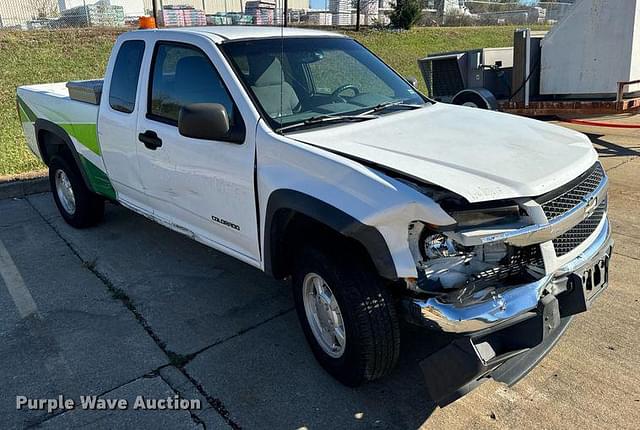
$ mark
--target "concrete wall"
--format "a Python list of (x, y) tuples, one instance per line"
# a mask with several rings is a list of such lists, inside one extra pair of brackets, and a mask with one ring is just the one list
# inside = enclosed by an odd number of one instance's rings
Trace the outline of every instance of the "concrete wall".
[[(614, 94), (617, 90), (617, 82), (640, 79), (640, 0), (583, 0), (575, 5), (574, 9), (549, 32), (542, 42), (541, 79), (541, 94)], [(635, 85), (629, 91), (640, 91), (640, 85)]]

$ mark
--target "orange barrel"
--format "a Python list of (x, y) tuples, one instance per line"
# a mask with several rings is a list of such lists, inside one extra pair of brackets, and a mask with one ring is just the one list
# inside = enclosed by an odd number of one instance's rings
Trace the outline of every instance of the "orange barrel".
[(153, 29), (157, 28), (155, 18), (151, 16), (140, 16), (139, 19), (139, 28), (142, 29)]

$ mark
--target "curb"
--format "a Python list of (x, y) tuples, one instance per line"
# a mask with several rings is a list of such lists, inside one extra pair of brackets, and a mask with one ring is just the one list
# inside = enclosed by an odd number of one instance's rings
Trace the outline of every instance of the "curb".
[(12, 180), (7, 182), (0, 182), (0, 200), (5, 199), (19, 197), (23, 197), (27, 195), (46, 192), (50, 191), (49, 180), (47, 176), (33, 178)]

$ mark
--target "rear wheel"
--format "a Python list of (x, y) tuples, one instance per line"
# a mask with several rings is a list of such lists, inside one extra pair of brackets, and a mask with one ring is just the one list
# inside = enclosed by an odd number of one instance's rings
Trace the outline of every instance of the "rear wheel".
[(345, 385), (356, 386), (364, 382), (380, 378), (393, 371), (399, 355), (400, 335), (396, 312), (389, 293), (383, 282), (364, 259), (343, 250), (315, 245), (306, 245), (298, 255), (293, 276), (293, 291), (297, 313), (305, 335), (314, 355), (323, 368)]
[(55, 203), (60, 213), (67, 223), (77, 228), (84, 228), (95, 225), (102, 220), (104, 211), (104, 199), (89, 190), (83, 181), (75, 164), (71, 164), (63, 157), (55, 156), (49, 164), (49, 174), (50, 184)]

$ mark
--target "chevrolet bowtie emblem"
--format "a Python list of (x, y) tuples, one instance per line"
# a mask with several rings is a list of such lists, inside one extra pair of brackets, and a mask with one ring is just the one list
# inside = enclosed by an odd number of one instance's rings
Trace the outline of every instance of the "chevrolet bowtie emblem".
[(593, 196), (587, 200), (586, 203), (585, 209), (585, 213), (587, 217), (591, 215), (594, 211), (597, 206), (597, 196)]

